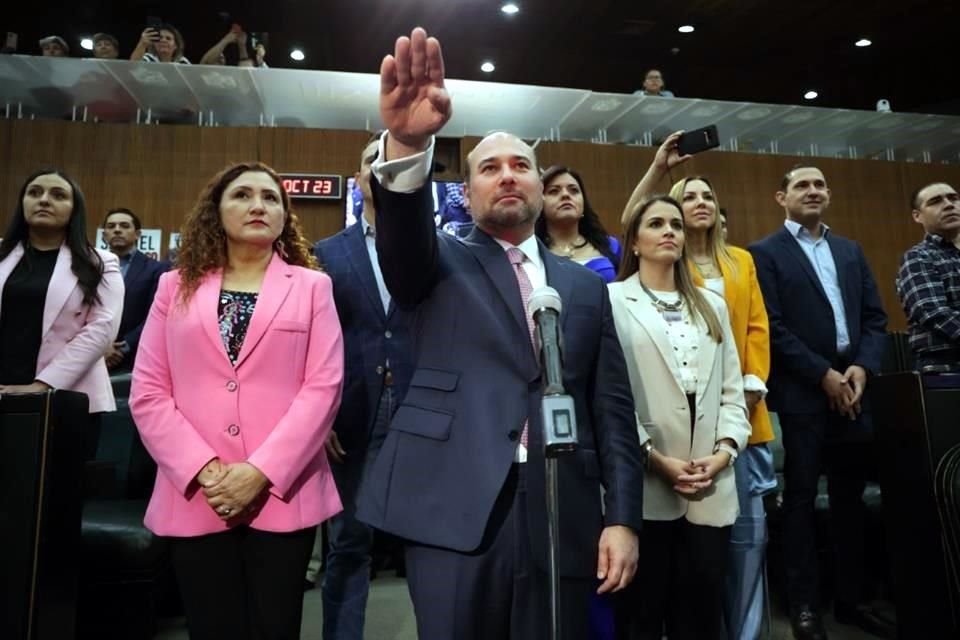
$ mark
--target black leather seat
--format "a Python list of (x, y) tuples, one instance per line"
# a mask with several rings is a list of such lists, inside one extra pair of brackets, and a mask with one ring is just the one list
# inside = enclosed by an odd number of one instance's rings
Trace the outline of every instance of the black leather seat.
[(85, 638), (152, 638), (156, 630), (156, 607), (169, 569), (163, 542), (143, 526), (143, 519), (157, 467), (142, 445), (128, 406), (130, 373), (111, 377), (117, 404), (117, 411), (103, 415), (96, 458), (88, 467), (86, 498), (84, 502), (81, 537), (83, 550), (79, 615), (79, 636)]

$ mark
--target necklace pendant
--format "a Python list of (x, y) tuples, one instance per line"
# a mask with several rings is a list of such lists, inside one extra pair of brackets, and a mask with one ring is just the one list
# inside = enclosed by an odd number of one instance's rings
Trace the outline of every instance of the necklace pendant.
[(680, 310), (663, 309), (661, 312), (664, 319), (669, 323), (681, 322), (683, 318), (682, 313)]

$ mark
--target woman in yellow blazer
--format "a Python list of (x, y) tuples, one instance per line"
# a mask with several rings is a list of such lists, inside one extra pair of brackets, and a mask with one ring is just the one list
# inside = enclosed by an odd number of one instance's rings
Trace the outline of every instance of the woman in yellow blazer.
[(723, 637), (722, 600), (731, 528), (738, 515), (738, 504), (733, 465), (750, 432), (737, 353), (725, 304), (720, 296), (694, 286), (687, 262), (683, 259), (684, 227), (679, 204), (667, 196), (655, 196), (639, 205), (625, 230), (625, 253), (616, 282), (609, 285), (612, 314), (625, 357), (637, 415), (640, 441), (647, 454), (647, 471), (644, 478), (644, 520), (640, 546), (645, 578), (632, 584), (619, 603), (618, 625), (622, 636), (634, 640), (660, 639), (664, 631), (673, 640), (719, 640)]
[[(716, 193), (708, 179), (698, 176), (690, 176), (677, 181), (670, 190), (670, 196), (679, 202), (683, 212), (687, 245), (687, 258), (695, 286), (708, 288), (724, 297), (726, 302), (738, 354), (752, 430), (748, 448), (744, 451), (736, 468), (740, 515), (731, 536), (730, 563), (725, 602), (728, 637), (732, 640), (753, 640), (759, 635), (763, 609), (763, 566), (766, 544), (766, 527), (762, 496), (776, 486), (771, 452), (766, 444), (775, 438), (764, 398), (770, 365), (769, 325), (752, 257), (748, 251), (726, 245), (719, 219), (719, 204)], [(671, 169), (693, 156), (679, 156), (677, 141), (681, 132), (675, 132), (664, 141), (643, 178), (636, 187), (624, 214), (668, 175)]]

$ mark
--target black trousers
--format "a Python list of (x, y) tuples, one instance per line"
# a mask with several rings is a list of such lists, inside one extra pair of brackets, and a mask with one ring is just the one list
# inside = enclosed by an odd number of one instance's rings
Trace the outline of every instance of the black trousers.
[(716, 527), (695, 525), (683, 518), (673, 521), (658, 521), (644, 520), (639, 542), (639, 560), (637, 577), (615, 600), (617, 640), (661, 640), (665, 633), (671, 640), (720, 640), (725, 638), (722, 619), (722, 596), (726, 571), (731, 527)]
[(316, 527), (285, 533), (265, 532), (241, 526), (226, 532), (187, 538), (167, 538), (185, 610), (190, 640), (299, 640), (302, 613), (303, 579), (315, 537)]
[[(416, 616), (419, 640), (546, 640), (549, 636), (550, 585), (547, 574), (532, 562), (527, 524), (525, 464), (514, 466), (496, 503), (480, 549), (470, 554), (409, 543), (406, 550), (408, 585)], [(594, 578), (561, 578), (561, 631), (563, 640), (583, 640), (588, 637), (588, 619), (591, 591), (598, 585)]]
[(779, 414), (785, 451), (784, 530), (784, 560), (787, 582), (787, 595), (791, 606), (806, 604), (816, 607), (819, 603), (817, 550), (814, 507), (821, 471), (825, 469), (828, 483), (830, 526), (836, 549), (836, 600), (848, 604), (858, 604), (863, 598), (865, 522), (865, 507), (862, 498), (866, 482), (872, 466), (872, 443), (861, 440), (839, 440), (832, 434), (841, 433), (848, 425), (848, 419), (832, 412), (816, 414)]

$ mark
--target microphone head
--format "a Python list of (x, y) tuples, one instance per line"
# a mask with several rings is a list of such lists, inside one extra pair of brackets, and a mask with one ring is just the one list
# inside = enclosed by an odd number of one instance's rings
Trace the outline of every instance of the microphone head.
[(550, 309), (559, 314), (562, 308), (561, 298), (558, 293), (554, 288), (548, 286), (544, 286), (538, 288), (531, 293), (527, 307), (528, 313), (532, 316), (538, 311), (544, 309)]

